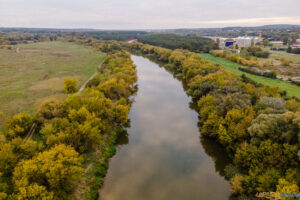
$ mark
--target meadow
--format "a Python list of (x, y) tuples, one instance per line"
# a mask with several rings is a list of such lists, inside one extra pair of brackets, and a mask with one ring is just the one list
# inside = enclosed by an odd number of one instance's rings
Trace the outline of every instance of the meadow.
[(270, 58), (279, 59), (283, 58), (286, 59), (290, 60), (291, 62), (296, 64), (300, 64), (300, 55), (298, 54), (286, 53), (288, 52), (282, 51), (277, 51), (267, 50), (271, 52), (270, 57)]
[(66, 97), (63, 90), (63, 80), (67, 77), (77, 78), (78, 82), (78, 87), (80, 87), (91, 75), (95, 73), (99, 64), (103, 62), (105, 55), (95, 51), (90, 47), (86, 47), (72, 43), (57, 42), (43, 42), (27, 44), (21, 44), (13, 46), (12, 49), (0, 49), (0, 112), (4, 112), (4, 118), (8, 117), (16, 113), (26, 111), (30, 113), (35, 112), (41, 103), (50, 98), (55, 98), (62, 99)]
[(262, 76), (258, 76), (244, 72), (243, 72), (238, 69), (241, 65), (238, 64), (225, 59), (224, 58), (216, 57), (210, 54), (201, 54), (202, 57), (208, 61), (211, 62), (222, 65), (226, 69), (231, 72), (239, 76), (243, 74), (255, 81), (264, 85), (272, 87), (276, 87), (276, 86), (283, 90), (287, 91), (287, 96), (290, 97), (295, 96), (299, 98), (300, 96), (300, 87), (297, 86), (292, 84), (278, 79), (274, 79), (268, 78)]

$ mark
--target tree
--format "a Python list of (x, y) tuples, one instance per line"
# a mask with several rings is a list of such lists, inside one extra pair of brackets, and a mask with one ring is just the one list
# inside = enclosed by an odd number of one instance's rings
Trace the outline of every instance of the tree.
[(221, 95), (218, 95), (218, 98), (216, 98), (216, 107), (219, 114), (223, 116), (226, 116), (227, 112), (233, 109), (243, 109), (252, 104), (251, 103), (249, 96), (250, 95), (245, 94), (241, 94), (241, 93), (236, 92), (234, 93), (230, 93), (225, 96)]
[(3, 175), (0, 171), (0, 200), (4, 200), (7, 199), (7, 191), (8, 187), (6, 183), (1, 179), (3, 179), (2, 175)]
[(280, 142), (284, 142), (292, 144), (298, 140), (298, 136), (300, 128), (300, 113), (287, 112), (282, 114), (260, 114), (252, 123), (248, 130), (252, 138), (252, 142), (258, 143), (266, 139), (272, 139), (272, 141)]
[(214, 96), (208, 94), (200, 99), (197, 104), (198, 106), (201, 119), (200, 119), (202, 123), (206, 121), (211, 113), (215, 113), (216, 111), (215, 101)]
[(51, 199), (52, 195), (56, 199), (66, 199), (70, 196), (70, 192), (72, 188), (72, 184), (75, 180), (79, 179), (83, 171), (81, 160), (77, 152), (72, 148), (68, 146), (62, 144), (54, 147), (47, 151), (40, 153), (35, 157), (30, 160), (25, 160), (20, 162), (15, 169), (13, 175), (13, 181), (15, 188), (16, 193), (16, 197), (22, 199), (26, 199), (29, 197), (33, 197), (36, 199), (43, 197), (46, 199)]
[[(276, 185), (277, 190), (276, 191), (280, 193), (293, 193), (298, 194), (299, 192), (299, 186), (298, 188), (297, 184), (291, 183), (286, 180), (281, 178), (282, 179), (279, 179), (277, 187)], [(294, 200), (294, 197), (293, 198)]]
[(268, 39), (264, 39), (263, 42), (264, 47), (269, 46), (270, 46), (270, 43)]
[(287, 35), (284, 36), (280, 39), (283, 41), (283, 45), (287, 45), (289, 39)]
[(300, 111), (300, 102), (295, 99), (288, 99), (290, 100), (286, 101), (286, 109), (287, 109), (294, 112)]
[(263, 169), (267, 167), (282, 168), (292, 167), (296, 167), (298, 163), (298, 149), (297, 145), (279, 144), (268, 139), (268, 140), (263, 141), (257, 146), (253, 144), (243, 143), (236, 151), (234, 158), (234, 162), (241, 167), (249, 169), (254, 169), (256, 168)]
[(247, 129), (251, 124), (252, 120), (254, 119), (255, 113), (252, 108), (251, 106), (250, 106), (245, 109), (233, 109), (228, 112), (227, 113), (224, 122), (224, 126), (228, 128), (225, 131), (223, 126), (223, 130), (219, 128), (218, 132), (219, 136), (219, 140), (221, 144), (225, 145), (228, 150), (232, 150), (236, 149), (237, 145), (244, 141), (248, 139)]
[[(204, 122), (201, 128), (201, 134), (206, 135), (210, 137), (216, 137), (218, 133), (222, 127), (219, 126), (224, 122), (222, 121), (224, 121), (222, 117), (220, 117), (215, 113), (210, 113), (208, 116), (207, 120)], [(224, 130), (223, 128), (222, 130)]]
[(238, 194), (242, 194), (244, 190), (243, 188), (243, 184), (242, 186), (244, 179), (244, 177), (242, 175), (238, 174), (237, 174), (231, 179), (230, 180), (231, 188), (231, 192), (236, 195)]
[(32, 140), (25, 144), (22, 138), (18, 137), (16, 138), (15, 138), (9, 142), (0, 145), (0, 172), (2, 172), (9, 175), (11, 174), (15, 166), (21, 158), (22, 159), (29, 159), (37, 153), (42, 147), (41, 145), (37, 144), (37, 142)]
[(43, 103), (39, 109), (38, 114), (38, 121), (43, 123), (44, 122), (48, 120), (50, 120), (57, 117), (61, 117), (63, 116), (65, 112), (64, 108), (63, 103), (56, 100), (50, 100), (52, 101), (48, 101), (44, 103)]
[(8, 139), (12, 139), (19, 136), (23, 137), (23, 136), (27, 135), (30, 130), (32, 126), (35, 121), (35, 117), (26, 113), (22, 113), (15, 115), (7, 120), (5, 123), (6, 131), (4, 132), (6, 136)]
[(64, 90), (66, 94), (68, 94), (75, 93), (77, 90), (77, 80), (73, 78), (67, 78), (65, 79), (64, 80)]
[(295, 33), (291, 33), (291, 42), (292, 44), (296, 43), (297, 38), (297, 34)]
[(14, 152), (13, 150), (13, 146), (9, 143), (8, 143), (1, 145), (0, 150), (0, 171), (3, 173), (10, 174), (13, 169), (14, 166), (17, 162), (17, 156)]
[(98, 86), (98, 89), (105, 94), (106, 97), (112, 99), (117, 100), (121, 98), (122, 97), (126, 97), (130, 96), (131, 93), (130, 92), (127, 88), (126, 82), (122, 79), (118, 80), (116, 78), (112, 78), (112, 79), (106, 81)]
[(44, 186), (39, 185), (35, 183), (33, 183), (27, 187), (23, 187), (19, 189), (18, 193), (16, 194), (11, 195), (11, 196), (13, 199), (24, 200), (51, 200), (55, 199), (54, 196), (54, 192), (51, 192), (47, 191), (46, 187)]
[(272, 168), (268, 168), (262, 175), (258, 176), (258, 184), (257, 191), (263, 192), (268, 191), (274, 191), (274, 190), (276, 187), (277, 182), (280, 177), (280, 171), (276, 169)]
[(264, 97), (260, 99), (259, 104), (260, 104), (266, 107), (269, 107), (276, 110), (284, 110), (285, 108), (285, 102), (280, 98), (266, 97)]

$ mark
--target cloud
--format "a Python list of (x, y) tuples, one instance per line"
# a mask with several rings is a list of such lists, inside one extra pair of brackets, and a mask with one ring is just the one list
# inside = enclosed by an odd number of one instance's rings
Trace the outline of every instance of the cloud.
[(111, 29), (140, 29), (163, 28), (219, 27), (231, 25), (241, 25), (245, 26), (259, 24), (257, 25), (266, 24), (287, 23), (298, 24), (300, 15), (298, 8), (300, 7), (300, 0), (263, 0), (226, 0), (157, 0), (89, 0), (82, 1), (78, 0), (29, 0), (25, 1), (21, 0), (0, 0), (0, 26), (19, 27), (31, 27), (88, 28)]
[(240, 19), (226, 20), (222, 20), (204, 21), (190, 21), (190, 23), (195, 24), (213, 24), (236, 25), (245, 24), (245, 23), (254, 25), (271, 24), (300, 24), (300, 17), (271, 17), (269, 18), (248, 18)]

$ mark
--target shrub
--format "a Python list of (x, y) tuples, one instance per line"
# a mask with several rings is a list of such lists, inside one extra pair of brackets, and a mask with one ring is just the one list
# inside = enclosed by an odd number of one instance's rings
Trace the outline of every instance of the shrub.
[(278, 110), (284, 110), (285, 108), (285, 102), (280, 98), (267, 97), (263, 97), (262, 99), (261, 97), (259, 104), (266, 105), (264, 106), (268, 107)]
[(284, 66), (289, 66), (290, 65), (290, 61), (286, 59), (282, 58), (279, 60), (281, 60), (281, 64)]
[(239, 194), (240, 194), (244, 191), (243, 190), (242, 184), (244, 180), (244, 177), (238, 174), (236, 175), (231, 179), (230, 178), (230, 183), (232, 187), (231, 190), (232, 193), (236, 195)]
[(75, 93), (77, 90), (77, 80), (73, 78), (67, 78), (65, 79), (64, 80), (64, 90), (66, 94), (68, 94)]
[(7, 131), (5, 132), (7, 137), (11, 139), (16, 137), (19, 136), (24, 136), (28, 133), (34, 122), (34, 118), (33, 116), (26, 113), (22, 113), (15, 115), (11, 118), (9, 118), (6, 122), (6, 126)]
[(224, 170), (225, 172), (225, 177), (229, 179), (233, 178), (235, 175), (240, 173), (240, 172), (237, 166), (235, 166), (231, 164), (230, 164), (226, 166)]
[(300, 54), (300, 48), (294, 48), (296, 49), (292, 49), (291, 52), (292, 53), (296, 54)]

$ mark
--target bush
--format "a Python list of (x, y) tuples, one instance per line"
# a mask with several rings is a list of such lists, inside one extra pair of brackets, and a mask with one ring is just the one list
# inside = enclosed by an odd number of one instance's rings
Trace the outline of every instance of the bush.
[(277, 77), (277, 72), (276, 71), (273, 71), (269, 72), (265, 72), (264, 71), (263, 76), (270, 78), (272, 78), (276, 79)]
[(226, 166), (224, 170), (225, 172), (225, 177), (229, 179), (233, 178), (235, 175), (240, 173), (239, 169), (237, 169), (239, 168), (231, 164), (230, 164)]
[(242, 186), (243, 180), (244, 182), (244, 177), (238, 174), (236, 175), (231, 179), (230, 178), (230, 183), (232, 187), (231, 190), (231, 192), (235, 195), (240, 194), (244, 191)]
[(28, 133), (32, 126), (35, 120), (33, 116), (26, 113), (22, 113), (15, 115), (11, 118), (9, 118), (6, 122), (6, 126), (7, 131), (5, 132), (7, 137), (10, 139), (14, 138), (18, 136), (24, 136)]
[(291, 52), (292, 53), (296, 54), (300, 54), (300, 48), (294, 48), (296, 49), (292, 49)]
[(257, 46), (253, 46), (245, 48), (244, 49), (245, 52), (246, 50), (245, 54), (252, 56), (264, 58), (268, 58), (269, 57), (269, 53), (268, 51), (264, 51), (261, 47)]
[(286, 59), (282, 58), (279, 60), (281, 60), (281, 64), (284, 66), (289, 66), (290, 65), (290, 61)]
[(67, 78), (65, 79), (64, 80), (64, 90), (66, 94), (68, 94), (75, 93), (77, 90), (77, 80), (73, 78)]
[(276, 79), (277, 77), (277, 73), (276, 71), (266, 72), (255, 71), (251, 69), (248, 67), (249, 68), (244, 67), (241, 67), (237, 68), (241, 71), (242, 71), (252, 74), (259, 76), (264, 76), (269, 78), (273, 78)]
[(276, 110), (284, 110), (285, 108), (285, 102), (280, 98), (266, 97), (264, 97), (260, 99), (259, 104), (266, 105), (264, 106), (269, 107)]

